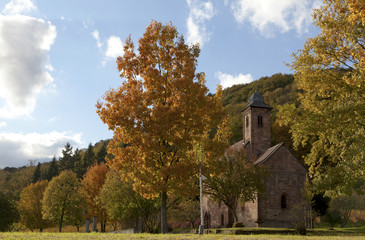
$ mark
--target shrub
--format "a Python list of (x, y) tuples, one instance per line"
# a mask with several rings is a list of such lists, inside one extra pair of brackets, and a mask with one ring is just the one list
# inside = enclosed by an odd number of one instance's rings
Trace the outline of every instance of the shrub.
[(327, 222), (330, 228), (332, 228), (337, 224), (341, 223), (341, 215), (339, 211), (335, 209), (330, 209), (326, 215), (324, 217), (325, 222)]
[(232, 227), (235, 228), (244, 227), (244, 224), (241, 222), (235, 222)]
[(295, 228), (295, 232), (300, 235), (305, 235), (307, 234), (307, 230), (305, 226), (303, 225), (296, 225)]

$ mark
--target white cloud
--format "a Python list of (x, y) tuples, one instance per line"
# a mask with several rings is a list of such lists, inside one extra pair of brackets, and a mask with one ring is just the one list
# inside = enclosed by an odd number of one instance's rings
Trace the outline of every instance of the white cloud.
[(266, 37), (273, 37), (276, 32), (285, 32), (294, 29), (300, 34), (308, 31), (308, 27), (311, 23), (311, 14), (312, 8), (318, 6), (318, 0), (242, 0), (237, 0), (231, 3), (231, 8), (236, 21), (241, 24), (247, 21), (256, 29), (259, 30), (260, 34)]
[(7, 125), (7, 123), (3, 121), (1, 122), (0, 123), (0, 127), (6, 127)]
[(13, 15), (29, 13), (30, 12), (37, 9), (32, 0), (11, 0), (5, 7), (2, 12), (6, 15)]
[(236, 76), (220, 72), (216, 72), (215, 75), (220, 81), (220, 85), (224, 88), (223, 89), (230, 87), (234, 85), (241, 84), (245, 84), (249, 83), (253, 81), (251, 74), (248, 74), (244, 75), (241, 73)]
[(101, 47), (103, 46), (103, 43), (101, 43), (99, 33), (97, 30), (95, 30), (91, 33), (92, 35), (96, 41), (97, 42), (97, 46), (101, 51)]
[(123, 43), (119, 37), (113, 35), (109, 37), (106, 43), (106, 48), (102, 47), (104, 46), (104, 42), (101, 41), (100, 38), (99, 32), (95, 29), (91, 34), (96, 41), (97, 46), (104, 56), (104, 60), (102, 60), (101, 65), (104, 66), (108, 60), (112, 59), (116, 59), (118, 56), (122, 56), (124, 53), (123, 47)]
[(37, 160), (41, 159), (52, 158), (54, 155), (59, 156), (61, 155), (61, 151), (68, 141), (72, 146), (80, 146), (82, 143), (81, 138), (81, 134), (76, 134), (70, 135), (64, 132), (54, 132), (42, 134), (38, 133), (21, 134), (15, 133), (0, 133), (0, 152), (2, 153), (0, 159), (0, 168), (9, 167), (18, 167), (24, 165), (26, 165), (29, 160)]
[(32, 0), (11, 0), (5, 7), (0, 15), (0, 99), (2, 99), (0, 107), (0, 118), (11, 118), (28, 115), (34, 110), (38, 94), (44, 89), (44, 87), (53, 81), (53, 79), (50, 73), (54, 69), (50, 63), (48, 53), (56, 37), (56, 28), (51, 23), (44, 20), (22, 15), (37, 9)]
[(0, 106), (0, 118), (11, 118), (24, 115), (28, 115), (34, 110), (36, 102), (37, 96), (43, 89), (47, 85), (53, 81), (50, 71), (53, 69), (50, 63), (48, 54), (51, 46), (56, 38), (56, 28), (49, 22), (31, 17), (21, 15), (5, 16), (0, 14), (0, 98), (5, 99), (5, 106)]
[(108, 57), (112, 58), (116, 58), (119, 56), (123, 55), (124, 51), (123, 50), (123, 44), (120, 38), (116, 36), (110, 36), (107, 42), (107, 49), (105, 52), (105, 56)]
[(199, 43), (201, 47), (210, 39), (211, 33), (207, 29), (206, 25), (206, 21), (210, 20), (215, 14), (213, 5), (210, 1), (202, 2), (199, 0), (187, 0), (188, 7), (190, 8), (189, 16), (186, 22), (188, 31), (187, 34), (187, 42), (195, 44), (195, 43)]

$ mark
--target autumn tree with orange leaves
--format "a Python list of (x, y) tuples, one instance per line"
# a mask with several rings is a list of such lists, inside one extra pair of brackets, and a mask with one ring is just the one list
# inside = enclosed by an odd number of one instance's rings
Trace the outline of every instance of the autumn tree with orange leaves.
[(161, 232), (166, 234), (167, 230), (166, 200), (172, 192), (179, 194), (192, 191), (197, 179), (200, 163), (194, 150), (198, 144), (204, 148), (204, 171), (211, 171), (211, 167), (216, 166), (211, 162), (222, 154), (228, 145), (229, 134), (228, 121), (222, 107), (222, 90), (219, 86), (214, 97), (208, 96), (208, 90), (205, 84), (205, 73), (196, 73), (197, 61), (200, 52), (199, 45), (187, 45), (172, 23), (164, 24), (152, 20), (139, 42), (139, 46), (136, 52), (131, 36), (127, 38), (124, 47), (124, 55), (117, 59), (118, 70), (122, 79), (122, 85), (117, 89), (112, 89), (105, 93), (102, 100), (97, 103), (97, 112), (104, 123), (114, 132), (114, 136), (108, 146), (108, 152), (115, 157), (108, 160), (108, 165), (121, 172), (123, 179), (133, 180), (134, 189), (146, 197), (153, 198), (161, 195)]
[(97, 216), (100, 222), (101, 226), (101, 232), (105, 232), (106, 223), (107, 217), (107, 212), (103, 207), (100, 198), (101, 191), (105, 182), (107, 173), (109, 169), (103, 162), (99, 165), (95, 165), (88, 168), (81, 183), (86, 196), (86, 200), (88, 208), (88, 213), (93, 216)]

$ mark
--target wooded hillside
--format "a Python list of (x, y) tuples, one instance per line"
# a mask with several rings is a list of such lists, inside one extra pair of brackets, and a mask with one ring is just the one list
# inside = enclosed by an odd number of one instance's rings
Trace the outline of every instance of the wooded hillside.
[[(224, 95), (223, 102), (226, 110), (229, 114), (232, 133), (231, 144), (242, 140), (243, 131), (242, 126), (242, 120), (241, 111), (248, 103), (249, 96), (255, 92), (255, 89), (264, 96), (264, 99), (267, 104), (273, 107), (271, 116), (272, 128), (272, 144), (283, 142), (291, 149), (294, 151), (291, 141), (291, 137), (289, 133), (289, 128), (285, 127), (280, 127), (275, 121), (279, 106), (288, 103), (295, 103), (297, 89), (294, 82), (294, 78), (292, 74), (284, 74), (278, 73), (268, 77), (263, 77), (253, 82), (246, 84), (236, 85), (226, 89), (223, 91)], [(295, 151), (296, 154), (301, 156), (302, 152)]]
[[(272, 143), (274, 144), (284, 141), (289, 148), (292, 148), (292, 146), (288, 128), (278, 126), (275, 122), (278, 106), (287, 103), (294, 103), (296, 99), (296, 87), (294, 83), (293, 75), (289, 74), (283, 74), (279, 73), (268, 77), (263, 77), (251, 83), (247, 84), (236, 85), (223, 90), (223, 104), (230, 117), (230, 123), (232, 134), (231, 142), (232, 144), (242, 139), (242, 121), (241, 110), (247, 105), (249, 96), (257, 89), (265, 98), (265, 102), (273, 107), (271, 119), (273, 125), (272, 130)], [(34, 162), (29, 166), (25, 166), (18, 168), (7, 168), (0, 170), (0, 185), (4, 192), (11, 191), (11, 195), (17, 198), (22, 188), (28, 185), (32, 177), (33, 177), (36, 163)], [(96, 156), (101, 151), (99, 150), (105, 151), (104, 146), (109, 141), (101, 141), (90, 148)], [(40, 178), (46, 179), (46, 175), (51, 162), (48, 162), (40, 164)], [(85, 156), (87, 149), (79, 151), (80, 157), (79, 162), (74, 163), (75, 170), (77, 173), (77, 167), (83, 162), (85, 162)], [(77, 152), (80, 150), (73, 149)], [(101, 154), (105, 156), (105, 152)], [(18, 189), (14, 193), (14, 189)]]

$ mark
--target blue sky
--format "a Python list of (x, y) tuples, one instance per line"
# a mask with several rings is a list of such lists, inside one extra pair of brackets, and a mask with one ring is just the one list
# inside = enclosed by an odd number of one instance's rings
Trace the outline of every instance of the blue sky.
[(201, 47), (198, 70), (206, 73), (208, 88), (214, 93), (217, 84), (222, 84), (224, 88), (240, 83), (247, 83), (264, 76), (269, 76), (276, 73), (288, 73), (292, 71), (284, 64), (291, 61), (290, 55), (303, 46), (306, 38), (318, 34), (318, 30), (313, 26), (311, 18), (311, 8), (320, 6), (318, 0), (206, 0), (103, 0), (0, 0), (0, 168), (8, 167), (17, 167), (28, 164), (30, 160), (42, 161), (59, 155), (67, 141), (74, 147), (82, 148), (104, 139), (111, 138), (112, 134), (101, 121), (96, 113), (95, 104), (105, 91), (121, 84), (115, 61), (116, 57), (123, 54), (123, 42), (130, 33), (136, 45), (138, 40), (152, 19), (165, 23), (171, 21), (188, 43), (199, 43)]

